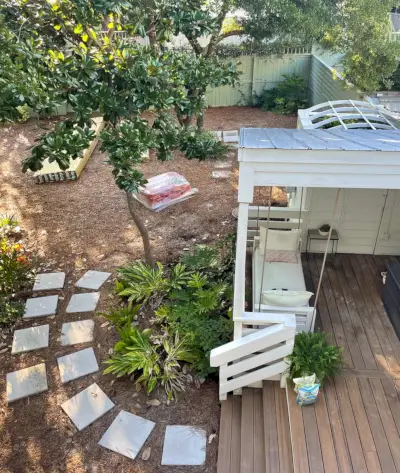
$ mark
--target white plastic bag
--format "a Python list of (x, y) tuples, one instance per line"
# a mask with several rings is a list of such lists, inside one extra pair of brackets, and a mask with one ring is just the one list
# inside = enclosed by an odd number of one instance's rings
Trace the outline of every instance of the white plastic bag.
[(190, 187), (190, 183), (181, 174), (174, 172), (169, 172), (152, 177), (148, 180), (147, 184), (140, 189), (139, 193), (132, 195), (147, 208), (154, 211), (159, 211), (172, 205), (186, 200), (199, 191)]
[(296, 401), (300, 406), (314, 404), (316, 401), (319, 391), (320, 383), (316, 382), (316, 376), (314, 373), (313, 375), (300, 378), (294, 378), (293, 381), (295, 385), (295, 391), (297, 395)]

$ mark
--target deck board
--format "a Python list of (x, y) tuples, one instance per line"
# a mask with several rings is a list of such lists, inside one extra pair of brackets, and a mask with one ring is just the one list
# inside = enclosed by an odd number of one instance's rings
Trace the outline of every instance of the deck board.
[[(283, 391), (277, 382), (265, 382), (263, 390), (243, 389), (243, 396), (229, 396), (230, 404), (222, 403), (218, 465), (218, 473), (330, 473), (400, 473), (400, 342), (396, 336), (385, 311), (381, 300), (382, 282), (381, 273), (388, 261), (400, 261), (400, 257), (338, 254), (335, 261), (328, 260), (318, 304), (317, 325), (330, 335), (331, 342), (345, 348), (346, 366), (341, 375), (325, 383), (315, 406), (299, 407), (296, 403), (296, 395), (291, 387)], [(311, 254), (308, 260), (302, 259), (307, 289), (316, 292), (322, 260), (321, 255)], [(225, 444), (228, 438), (232, 444)], [(263, 446), (258, 442), (263, 438)], [(240, 425), (241, 431), (235, 426)]]

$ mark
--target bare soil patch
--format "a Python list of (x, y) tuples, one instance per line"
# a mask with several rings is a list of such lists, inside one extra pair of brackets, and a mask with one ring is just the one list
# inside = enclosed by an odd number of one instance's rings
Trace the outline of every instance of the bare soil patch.
[[(91, 314), (65, 314), (65, 308), (73, 292), (73, 285), (87, 269), (110, 270), (114, 275), (102, 288), (99, 310), (105, 310), (116, 301), (112, 291), (116, 268), (128, 261), (143, 257), (141, 239), (130, 217), (124, 194), (116, 187), (105, 155), (96, 150), (78, 181), (40, 185), (36, 185), (32, 177), (21, 173), (21, 162), (29, 153), (28, 148), (53, 120), (41, 121), (31, 120), (24, 124), (0, 128), (0, 213), (15, 214), (26, 233), (27, 244), (46, 264), (46, 270), (61, 270), (66, 272), (66, 285), (60, 296), (58, 315), (53, 319), (41, 319), (34, 322), (40, 324), (50, 323), (50, 348), (22, 355), (0, 354), (0, 473), (12, 473), (84, 473), (124, 472), (129, 473), (216, 472), (217, 438), (207, 448), (207, 463), (202, 467), (160, 467), (164, 430), (167, 424), (196, 425), (205, 429), (208, 436), (218, 432), (219, 422), (218, 388), (216, 383), (207, 380), (199, 389), (193, 383), (177, 402), (168, 404), (162, 391), (153, 394), (163, 402), (158, 408), (146, 406), (147, 396), (142, 392), (137, 393), (132, 383), (126, 379), (113, 382), (113, 377), (105, 376), (100, 372), (64, 385), (60, 385), (56, 357), (91, 345), (61, 347), (58, 338), (63, 322), (89, 318)], [(141, 207), (141, 213), (150, 231), (156, 258), (164, 262), (175, 261), (184, 249), (200, 242), (211, 242), (234, 229), (235, 223), (231, 213), (236, 201), (233, 183), (226, 180), (216, 180), (211, 177), (213, 162), (196, 163), (177, 153), (173, 161), (162, 163), (152, 157), (141, 167), (147, 178), (168, 171), (179, 171), (200, 192), (190, 200), (155, 214)], [(97, 443), (121, 408), (155, 421), (157, 425), (146, 445), (153, 447), (149, 461), (138, 459), (134, 462), (98, 446)], [(82, 432), (77, 432), (59, 406), (63, 402), (94, 382), (98, 383), (117, 407)], [(297, 118), (276, 116), (248, 106), (208, 109), (205, 118), (205, 128), (215, 130), (231, 130), (243, 127), (295, 127)], [(7, 405), (5, 398), (5, 374), (13, 371), (46, 361), (49, 386), (48, 392)], [(101, 317), (95, 317), (96, 323), (94, 348), (99, 365), (108, 357), (108, 352), (115, 342), (115, 334)], [(1, 342), (11, 346), (12, 333), (3, 332)], [(17, 328), (30, 327), (33, 323), (20, 321)]]

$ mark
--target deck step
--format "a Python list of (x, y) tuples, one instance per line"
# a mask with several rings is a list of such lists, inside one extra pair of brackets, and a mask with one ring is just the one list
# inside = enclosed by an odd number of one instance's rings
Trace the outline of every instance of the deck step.
[(241, 427), (242, 403), (242, 397), (230, 395), (227, 399), (221, 403), (221, 417), (219, 438), (217, 472), (219, 473), (240, 473)]
[(285, 390), (280, 388), (279, 382), (269, 381), (263, 381), (263, 389), (243, 388), (242, 396), (230, 395), (221, 405), (221, 420), (220, 429), (217, 473), (293, 473), (289, 423)]

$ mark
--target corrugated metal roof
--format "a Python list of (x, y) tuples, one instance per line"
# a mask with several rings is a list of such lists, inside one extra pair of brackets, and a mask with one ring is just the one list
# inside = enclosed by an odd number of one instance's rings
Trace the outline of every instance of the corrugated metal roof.
[(400, 130), (366, 130), (356, 129), (352, 130), (336, 129), (320, 130), (322, 129), (292, 129), (270, 128), (242, 128), (240, 131), (240, 147), (245, 148), (277, 149), (294, 150), (325, 150), (362, 151), (400, 151)]

